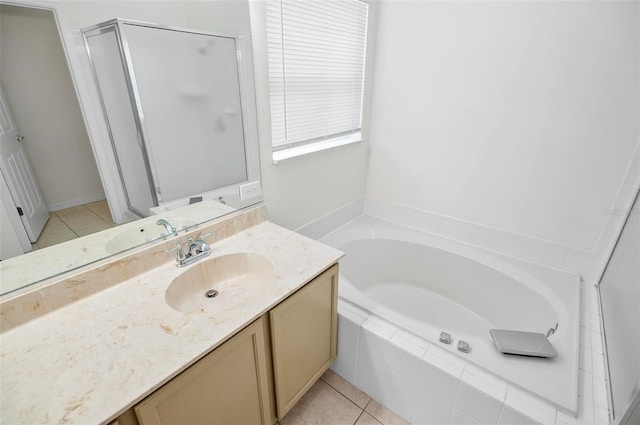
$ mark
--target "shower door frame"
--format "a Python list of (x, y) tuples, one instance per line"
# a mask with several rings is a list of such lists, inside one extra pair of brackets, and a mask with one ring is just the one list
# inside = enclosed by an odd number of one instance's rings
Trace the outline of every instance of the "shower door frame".
[(623, 412), (617, 411), (619, 407), (616, 407), (613, 392), (611, 368), (608, 345), (606, 336), (605, 317), (602, 295), (602, 289), (601, 285), (605, 276), (608, 267), (611, 262), (629, 220), (630, 219), (636, 205), (640, 205), (640, 188), (638, 188), (621, 227), (608, 259), (598, 279), (596, 286), (597, 301), (602, 332), (602, 340), (605, 353), (604, 358), (604, 369), (606, 377), (607, 387), (607, 399), (609, 407), (609, 419), (611, 424), (615, 425), (619, 424), (624, 425), (640, 410), (640, 392), (637, 393), (628, 407), (628, 410)]
[[(92, 59), (88, 41), (88, 37), (103, 33), (114, 28), (124, 72), (127, 88), (136, 126), (138, 142), (141, 149), (152, 198), (154, 206), (159, 206), (163, 201), (153, 156), (149, 154), (150, 148), (149, 138), (140, 95), (137, 87), (134, 69), (124, 25), (129, 25), (208, 36), (219, 37), (233, 40), (236, 54), (236, 65), (238, 81), (245, 160), (247, 179), (234, 185), (256, 180), (260, 180), (259, 164), (256, 170), (257, 155), (253, 151), (247, 138), (250, 132), (247, 126), (247, 120), (246, 116), (247, 108), (245, 77), (243, 69), (243, 63), (240, 37), (221, 33), (197, 30), (128, 19), (117, 18), (82, 29), (83, 40), (85, 49), (88, 55), (92, 72), (97, 85), (99, 86), (96, 70)], [(107, 125), (113, 151), (128, 209), (135, 214), (141, 217), (149, 215), (143, 213), (132, 207), (124, 180), (106, 109), (101, 92), (98, 90), (100, 101)]]
[[(149, 165), (149, 158), (144, 137), (143, 120), (140, 119), (141, 110), (138, 104), (139, 98), (133, 85), (132, 77), (131, 66), (127, 62), (123, 40), (122, 29), (118, 24), (119, 20), (116, 19), (104, 22), (82, 30), (84, 44), (89, 60), (93, 76), (97, 86), (99, 88), (100, 84), (89, 44), (88, 38), (92, 36), (104, 34), (113, 30), (118, 44), (118, 51), (121, 61), (128, 93), (134, 117), (138, 142), (142, 153), (143, 158), (151, 195), (154, 206), (158, 206), (158, 201), (154, 187), (154, 180)], [(107, 128), (123, 191), (125, 196), (127, 207), (130, 211), (139, 216), (144, 217), (148, 215), (143, 213), (134, 207), (131, 202), (123, 174), (109, 118), (103, 96), (102, 91), (98, 89), (98, 94), (104, 117), (107, 124)]]

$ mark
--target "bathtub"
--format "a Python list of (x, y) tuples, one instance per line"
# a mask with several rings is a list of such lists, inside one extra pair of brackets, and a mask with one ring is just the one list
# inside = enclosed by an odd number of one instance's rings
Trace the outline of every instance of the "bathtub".
[[(431, 346), (434, 352), (444, 352), (467, 365), (467, 369), (484, 371), (494, 390), (494, 399), (506, 398), (506, 388), (517, 394), (530, 394), (564, 411), (576, 414), (578, 398), (580, 280), (578, 276), (502, 255), (365, 216), (362, 216), (320, 240), (341, 250), (347, 255), (340, 261), (339, 299), (342, 305), (351, 305), (364, 312), (369, 317), (389, 324), (392, 328), (424, 340), (428, 351)], [(497, 352), (488, 330), (495, 328), (544, 333), (557, 323), (559, 329), (549, 338), (559, 355), (552, 359), (506, 355)], [(440, 343), (440, 332), (447, 332), (454, 338), (451, 344)], [(470, 347), (469, 353), (457, 351), (458, 340), (466, 341)], [(377, 389), (365, 388), (370, 392)]]

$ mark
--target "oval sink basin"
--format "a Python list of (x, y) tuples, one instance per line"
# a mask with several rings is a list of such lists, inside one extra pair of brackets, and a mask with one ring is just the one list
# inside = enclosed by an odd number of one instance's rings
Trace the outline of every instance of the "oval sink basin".
[[(233, 296), (233, 288), (245, 287), (259, 284), (263, 281), (271, 278), (274, 274), (274, 267), (270, 260), (262, 255), (250, 253), (234, 253), (204, 260), (192, 266), (173, 280), (166, 291), (165, 298), (168, 305), (179, 312), (191, 313), (203, 310), (214, 303), (223, 302), (225, 295)], [(212, 291), (217, 291), (214, 296)]]
[[(155, 222), (142, 226), (133, 227), (115, 236), (108, 240), (105, 246), (105, 250), (111, 254), (118, 253), (127, 249), (158, 239), (166, 234), (166, 229), (162, 226), (157, 225)], [(180, 231), (186, 227), (193, 226), (195, 222), (188, 220), (178, 220), (174, 219), (170, 222)]]

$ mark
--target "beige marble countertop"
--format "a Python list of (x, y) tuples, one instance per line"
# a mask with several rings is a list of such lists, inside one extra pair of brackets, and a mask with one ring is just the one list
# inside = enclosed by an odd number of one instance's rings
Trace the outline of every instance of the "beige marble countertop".
[(250, 252), (266, 256), (272, 261), (275, 272), (273, 277), (252, 289), (230, 284), (216, 299), (212, 306), (196, 313), (184, 314), (170, 308), (165, 300), (165, 291), (174, 277), (191, 267), (178, 269), (172, 261), (9, 330), (0, 335), (0, 422), (15, 424), (74, 423), (83, 424), (108, 422), (141, 400), (274, 306), (340, 258), (341, 252), (268, 222), (263, 222), (212, 244), (212, 257), (239, 252)]

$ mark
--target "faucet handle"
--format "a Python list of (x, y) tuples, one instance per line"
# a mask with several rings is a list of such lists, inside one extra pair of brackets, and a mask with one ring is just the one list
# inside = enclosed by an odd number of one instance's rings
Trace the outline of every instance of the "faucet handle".
[(192, 257), (196, 255), (198, 251), (198, 243), (196, 240), (195, 242), (193, 237), (189, 237), (187, 241), (187, 250), (186, 255)]
[(199, 247), (200, 252), (206, 252), (211, 250), (211, 249), (210, 245), (204, 240), (215, 234), (212, 232), (210, 232), (203, 235), (199, 235), (195, 242)]
[(186, 256), (183, 249), (182, 248), (182, 244), (178, 243), (175, 247), (164, 250), (165, 254), (168, 254), (174, 251), (176, 251), (177, 258), (177, 261), (182, 261), (184, 260)]

